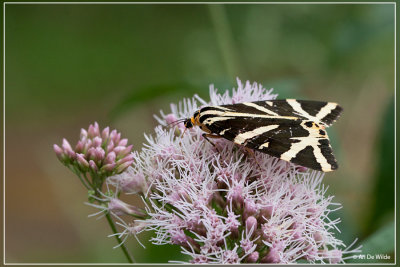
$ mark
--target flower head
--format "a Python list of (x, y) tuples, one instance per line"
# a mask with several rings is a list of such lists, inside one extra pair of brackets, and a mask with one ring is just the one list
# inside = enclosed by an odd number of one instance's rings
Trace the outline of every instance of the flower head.
[[(190, 255), (192, 263), (238, 263), (242, 262), (292, 263), (304, 258), (310, 262), (342, 262), (343, 242), (335, 238), (332, 232), (339, 221), (330, 221), (328, 215), (334, 210), (331, 196), (325, 196), (326, 190), (322, 184), (323, 172), (309, 171), (289, 163), (259, 152), (252, 156), (245, 153), (242, 148), (224, 139), (214, 140), (214, 146), (202, 138), (202, 129), (194, 128), (186, 130), (180, 123), (174, 128), (164, 128), (175, 119), (191, 117), (200, 106), (229, 104), (250, 101), (275, 99), (277, 95), (257, 84), (248, 82), (244, 85), (238, 79), (238, 87), (231, 96), (228, 91), (219, 95), (211, 85), (210, 94), (211, 99), (209, 103), (196, 96), (193, 100), (186, 100), (178, 105), (171, 105), (171, 113), (157, 118), (160, 125), (156, 127), (154, 136), (146, 136), (147, 143), (137, 157), (137, 161), (126, 174), (134, 181), (135, 187), (141, 190), (147, 199), (147, 207), (148, 219), (138, 220), (149, 230), (155, 230), (156, 236), (150, 240), (155, 244), (175, 244), (182, 247), (182, 253)], [(126, 176), (114, 176), (107, 181), (114, 185), (121, 185)]]
[(74, 167), (81, 172), (85, 173), (89, 172), (107, 176), (120, 173), (129, 167), (134, 161), (134, 155), (131, 153), (132, 149), (132, 145), (128, 145), (128, 139), (121, 139), (121, 134), (114, 130), (110, 131), (108, 126), (101, 131), (98, 124), (96, 121), (93, 125), (92, 123), (87, 130), (81, 128), (80, 138), (74, 149), (66, 139), (63, 139), (62, 145), (60, 148), (56, 143), (53, 147), (57, 156), (62, 163), (68, 166)]

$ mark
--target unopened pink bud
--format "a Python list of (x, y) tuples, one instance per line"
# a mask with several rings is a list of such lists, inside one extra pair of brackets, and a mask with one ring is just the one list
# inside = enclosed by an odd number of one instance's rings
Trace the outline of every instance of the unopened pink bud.
[(90, 139), (86, 139), (88, 140), (84, 141), (84, 147), (83, 152), (84, 150), (86, 154), (88, 150), (90, 150), (88, 149), (92, 147), (92, 140)]
[(116, 155), (114, 151), (113, 151), (109, 153), (108, 153), (105, 160), (105, 164), (108, 164), (115, 163)]
[(89, 166), (89, 164), (86, 159), (85, 159), (83, 154), (77, 153), (76, 156), (77, 161), (79, 165), (83, 168), (88, 168)]
[(117, 144), (119, 143), (114, 141), (117, 139), (117, 131), (115, 129), (110, 132), (110, 136), (109, 136), (111, 141), (112, 141)]
[(63, 151), (57, 144), (53, 144), (53, 148), (56, 154), (56, 155), (60, 155), (64, 152)]
[(128, 161), (118, 166), (116, 171), (117, 173), (121, 173), (121, 172), (125, 171), (125, 169), (132, 165), (133, 161)]
[(88, 135), (90, 138), (94, 138), (95, 136), (99, 136), (100, 134), (99, 126), (97, 122), (95, 122), (94, 125), (89, 125), (88, 131)]
[(121, 138), (121, 133), (117, 133), (117, 134), (114, 138), (114, 143), (117, 143), (115, 144), (119, 143), (119, 142)]
[(121, 139), (118, 144), (118, 146), (126, 146), (128, 143), (128, 139), (124, 138), (125, 139)]
[(69, 158), (74, 159), (76, 158), (76, 154), (75, 153), (72, 149), (72, 148), (67, 140), (64, 138), (63, 140), (62, 147), (64, 151), (64, 155), (65, 153)]
[(87, 139), (88, 134), (86, 130), (82, 128), (80, 134), (80, 139), (84, 141), (85, 140)]
[(126, 149), (126, 147), (124, 146), (117, 146), (112, 150), (117, 154), (118, 154), (122, 151)]
[(93, 138), (95, 136), (94, 131), (94, 127), (91, 123), (88, 128), (88, 136), (89, 138)]
[(55, 150), (56, 155), (59, 159), (61, 161), (65, 160), (65, 156), (62, 149), (57, 145), (55, 143), (53, 146), (54, 152)]
[(118, 157), (123, 157), (125, 156), (132, 151), (133, 145), (130, 145), (126, 147), (118, 146), (115, 148), (114, 149), (114, 150)]
[(257, 261), (259, 257), (259, 252), (255, 251), (256, 252), (252, 252), (247, 258), (247, 262), (249, 263), (253, 263), (257, 262)]
[(110, 163), (112, 164), (107, 164), (101, 167), (101, 170), (104, 171), (111, 171), (115, 168), (116, 164), (117, 163)]
[(133, 155), (132, 153), (128, 155), (121, 159), (117, 161), (117, 164), (120, 165), (124, 163), (129, 161), (133, 162), (135, 158), (134, 153)]
[(109, 137), (109, 127), (107, 127), (103, 129), (101, 136), (103, 140), (107, 140)]
[(257, 227), (257, 219), (255, 217), (251, 216), (247, 218), (245, 223), (246, 225), (246, 229), (249, 234), (252, 230), (254, 232)]
[(98, 168), (96, 164), (93, 160), (90, 160), (89, 163), (90, 168), (94, 171), (97, 172), (98, 170)]
[(97, 122), (94, 122), (94, 128), (96, 135), (100, 135), (100, 130), (99, 126)]
[(101, 138), (97, 136), (94, 138), (93, 139), (93, 146), (97, 147), (101, 146), (102, 142), (102, 138)]
[(87, 150), (86, 157), (92, 160), (96, 159), (95, 158), (96, 151), (94, 147), (91, 147)]
[(69, 150), (67, 151), (66, 152), (67, 155), (70, 159), (75, 160), (76, 158), (76, 153), (74, 151), (70, 150)]
[(107, 151), (109, 152), (113, 150), (114, 148), (114, 142), (112, 140), (108, 143), (107, 147)]
[(82, 141), (78, 141), (76, 146), (75, 147), (75, 151), (78, 153), (82, 153), (84, 149), (84, 143)]
[(64, 138), (63, 137), (62, 147), (66, 153), (67, 150), (71, 150), (72, 152), (72, 148), (68, 141)]
[(127, 149), (125, 150), (129, 152), (127, 154), (131, 152), (133, 147), (133, 145), (130, 145), (126, 147)]
[(95, 152), (95, 160), (99, 162), (101, 162), (105, 157), (105, 151), (100, 147), (96, 147)]

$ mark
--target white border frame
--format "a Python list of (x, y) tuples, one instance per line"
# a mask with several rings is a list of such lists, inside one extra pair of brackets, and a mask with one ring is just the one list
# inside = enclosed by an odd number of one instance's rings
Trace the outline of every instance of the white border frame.
[[(395, 246), (394, 251), (394, 263), (348, 263), (347, 265), (397, 265), (397, 244), (396, 240), (397, 208), (397, 201), (396, 197), (397, 189), (397, 184), (396, 180), (397, 174), (397, 168), (396, 164), (397, 160), (396, 146), (396, 112), (397, 108), (396, 99), (396, 76), (397, 72), (396, 65), (396, 39), (397, 35), (396, 28), (396, 2), (4, 2), (3, 5), (3, 265), (61, 265), (59, 266), (68, 265), (102, 265), (133, 265), (130, 263), (6, 263), (5, 244), (5, 153), (6, 149), (5, 142), (5, 61), (5, 14), (6, 4), (11, 5), (19, 5), (23, 4), (28, 5), (44, 4), (51, 5), (58, 4), (71, 5), (112, 5), (116, 4), (127, 5), (181, 5), (192, 5), (215, 4), (245, 5), (250, 4), (266, 5), (268, 4), (291, 5), (316, 4), (314, 5), (329, 4), (361, 4), (375, 4), (379, 5), (386, 4), (394, 4), (394, 110), (395, 114), (394, 115), (395, 133), (394, 146), (395, 150), (394, 154), (395, 172), (394, 181), (395, 186), (394, 225)], [(177, 265), (172, 263), (133, 263), (135, 265)], [(243, 265), (260, 265), (258, 264), (240, 264)], [(295, 265), (311, 265), (299, 263)], [(206, 266), (212, 264), (204, 264)], [(334, 264), (326, 264), (329, 265), (336, 265)]]

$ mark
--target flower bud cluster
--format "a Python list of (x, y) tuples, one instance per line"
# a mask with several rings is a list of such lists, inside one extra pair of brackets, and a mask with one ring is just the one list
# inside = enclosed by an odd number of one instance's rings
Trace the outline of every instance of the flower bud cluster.
[(59, 159), (63, 164), (77, 168), (80, 172), (84, 173), (88, 172), (106, 176), (121, 173), (131, 165), (134, 161), (134, 155), (131, 153), (132, 149), (132, 145), (128, 145), (128, 140), (124, 138), (121, 138), (121, 133), (118, 133), (115, 129), (111, 131), (108, 126), (101, 131), (97, 122), (92, 125), (92, 123), (87, 130), (81, 128), (80, 138), (74, 148), (70, 144), (64, 137), (61, 147), (55, 144), (53, 147), (56, 154)]

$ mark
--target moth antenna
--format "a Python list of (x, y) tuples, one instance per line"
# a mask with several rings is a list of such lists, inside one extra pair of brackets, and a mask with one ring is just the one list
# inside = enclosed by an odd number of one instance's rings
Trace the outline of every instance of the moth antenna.
[(186, 118), (182, 119), (179, 119), (175, 121), (171, 122), (166, 125), (168, 127), (172, 127), (186, 120)]
[[(173, 121), (169, 123), (167, 123), (165, 127), (168, 128), (169, 128), (173, 127), (186, 120), (186, 118), (182, 118), (184, 119), (179, 119), (175, 121)], [(164, 132), (163, 135), (167, 133), (165, 132)], [(186, 127), (185, 129), (184, 133), (186, 131)]]

